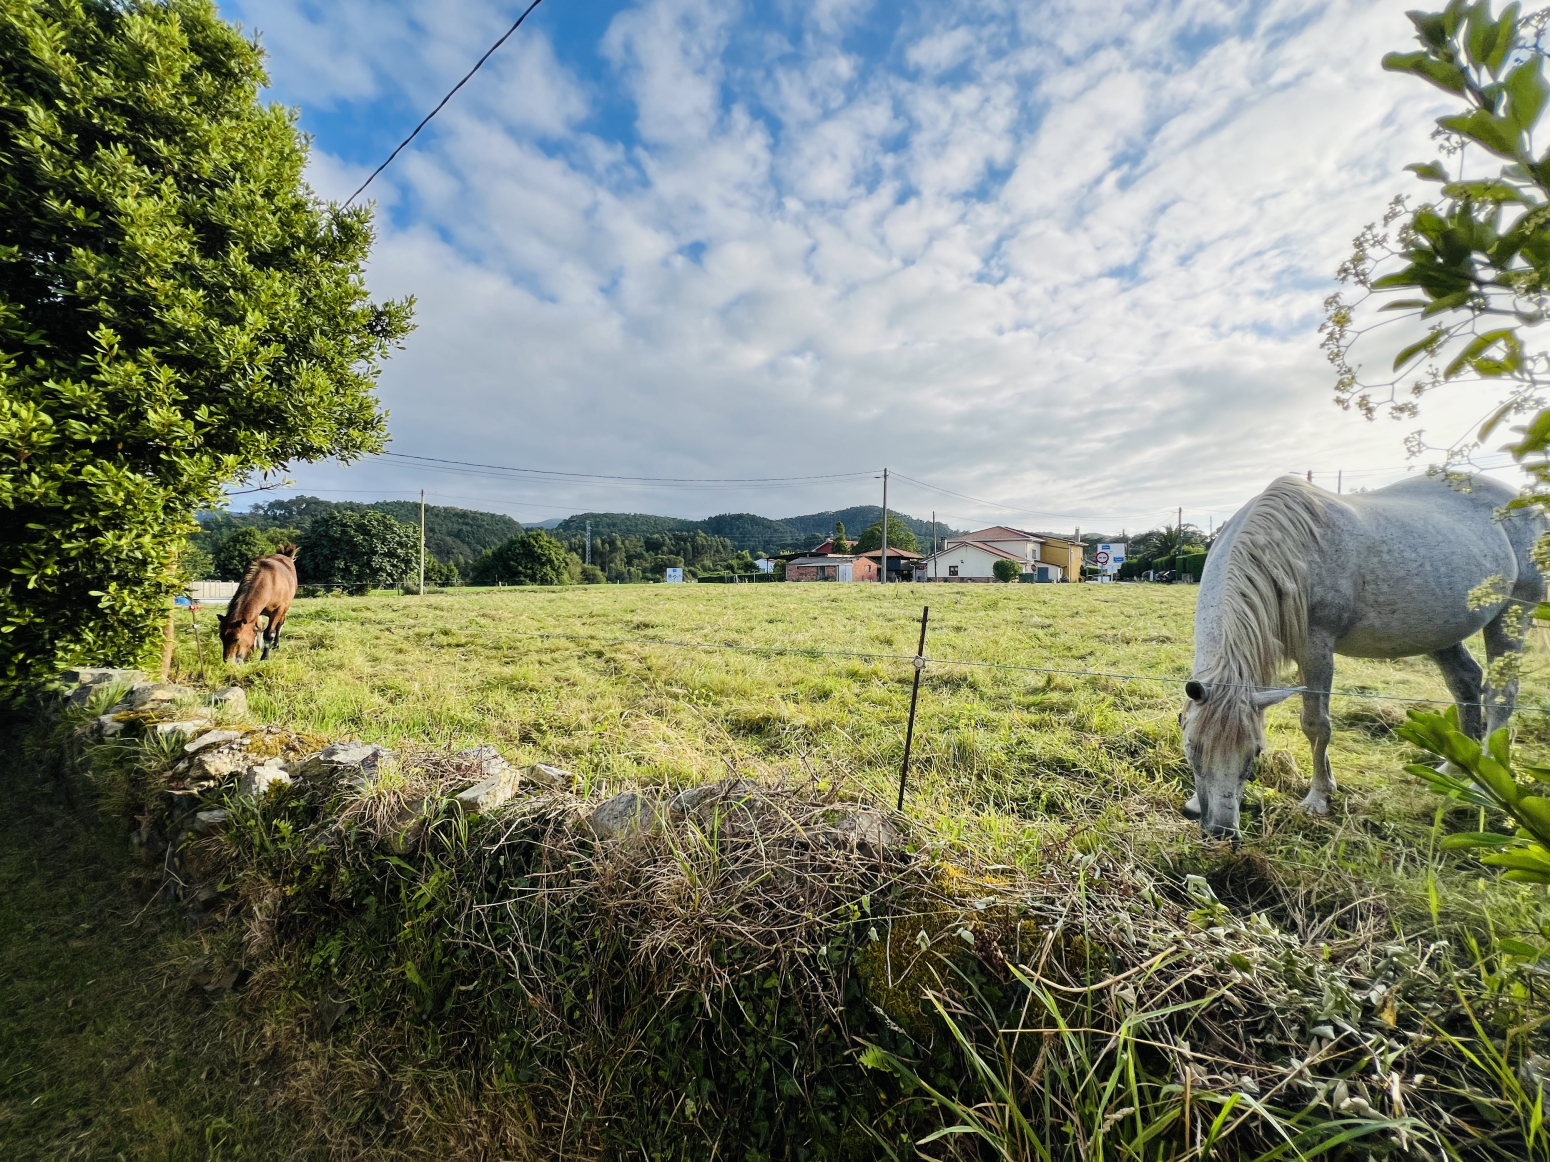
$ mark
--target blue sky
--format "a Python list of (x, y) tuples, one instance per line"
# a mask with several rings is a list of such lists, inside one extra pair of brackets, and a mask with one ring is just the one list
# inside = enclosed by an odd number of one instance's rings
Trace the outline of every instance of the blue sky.
[[(564, 471), (664, 477), (798, 476), (891, 467), (945, 489), (1010, 505), (1001, 510), (899, 482), (890, 503), (964, 525), (999, 519), (1037, 527), (1146, 528), (1182, 504), (1188, 520), (1219, 522), (1278, 472), (1314, 470), (1318, 483), (1379, 484), (1404, 472), (1403, 428), (1338, 412), (1316, 335), (1322, 301), (1353, 234), (1411, 182), (1402, 165), (1431, 156), (1430, 119), (1443, 110), (1429, 89), (1379, 70), (1379, 58), (1411, 37), (1400, 4), (1355, 2), (933, 3), (547, 0), (372, 188), (381, 232), (369, 279), (378, 296), (417, 295), (419, 328), (380, 382), (397, 453)], [(222, 5), (269, 49), (273, 99), (295, 107), (315, 143), (309, 180), (323, 197), (345, 198), (513, 20), (520, 6), (467, 0), (265, 0)], [(810, 486), (729, 485), (691, 489), (506, 480), (377, 462), (296, 467), (293, 490), (364, 499), (428, 490), (436, 502), (500, 510), (530, 522), (585, 509), (785, 515), (877, 500), (872, 477)], [(1452, 440), (1488, 402), (1462, 395), (1429, 406), (1422, 423), (1435, 438)]]

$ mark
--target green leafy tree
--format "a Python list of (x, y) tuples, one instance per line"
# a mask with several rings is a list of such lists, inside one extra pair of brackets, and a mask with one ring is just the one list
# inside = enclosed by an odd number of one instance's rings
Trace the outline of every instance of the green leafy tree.
[(219, 580), (240, 581), (253, 559), (271, 553), (275, 547), (271, 538), (259, 529), (244, 527), (235, 530), (220, 543), (213, 554), (215, 575)]
[[(1449, 383), (1489, 383), (1499, 391), (1496, 410), (1478, 431), (1446, 448), (1448, 469), (1467, 469), (1471, 455), (1511, 417), (1530, 416), (1509, 449), (1528, 471), (1539, 495), (1523, 499), (1524, 505), (1550, 499), (1550, 413), (1539, 402), (1550, 368), (1545, 351), (1530, 344), (1527, 333), (1545, 322), (1550, 301), (1550, 153), (1536, 154), (1533, 134), (1550, 94), (1542, 70), (1547, 11), (1520, 20), (1518, 3), (1494, 17), (1489, 3), (1455, 2), (1439, 13), (1411, 12), (1420, 49), (1385, 56), (1383, 68), (1417, 76), (1458, 99), (1457, 110), (1437, 120), (1440, 157), (1405, 167), (1434, 189), (1415, 205), (1407, 196), (1395, 197), (1383, 219), (1360, 233), (1338, 277), (1355, 291), (1332, 295), (1327, 301), (1323, 343), (1337, 374), (1337, 401), (1372, 418), (1382, 410), (1401, 420), (1416, 416), (1422, 396)], [(1380, 351), (1387, 372), (1370, 380), (1361, 376), (1361, 342), (1380, 321), (1404, 320), (1369, 341), (1395, 336), (1396, 352)], [(1419, 432), (1409, 439), (1412, 452), (1428, 450)]]
[(1002, 558), (996, 560), (992, 567), (993, 575), (997, 581), (1009, 583), (1017, 580), (1022, 572), (1021, 563), (1008, 559)]
[(216, 578), (214, 561), (210, 553), (191, 540), (185, 540), (179, 549), (177, 561), (179, 575), (190, 582)]
[(354, 511), (339, 509), (314, 518), (302, 538), (297, 561), (298, 581), (330, 587), (338, 586), (356, 594), (370, 589), (401, 585), (419, 574), (419, 531), (377, 510)]
[(157, 629), (179, 584), (177, 553), (196, 510), (217, 503), (226, 484), (302, 461), (356, 458), (381, 449), (385, 427), (373, 390), (380, 363), (410, 328), (410, 302), (370, 302), (362, 275), (372, 239), (369, 211), (319, 202), (302, 180), (308, 146), (290, 110), (258, 100), (266, 80), (259, 48), (219, 18), (210, 0), (5, 0), (0, 5), (0, 576), (0, 694), (12, 694), (75, 661), (142, 665), (160, 646)]
[(560, 542), (549, 536), (545, 530), (534, 528), (483, 554), (475, 564), (472, 575), (476, 584), (535, 585), (563, 585), (571, 580), (570, 563), (572, 556)]
[[(428, 587), (446, 588), (461, 585), (462, 581), (456, 561), (443, 562), (428, 553), (425, 559), (425, 582)], [(416, 581), (418, 581), (418, 575), (416, 570)]]
[(584, 564), (581, 569), (580, 580), (582, 584), (602, 584), (606, 583), (606, 577), (602, 569), (595, 565)]
[(832, 552), (836, 554), (847, 554), (850, 550), (850, 544), (846, 538), (845, 526), (842, 521), (836, 522), (832, 539)]
[[(900, 549), (911, 552), (918, 551), (917, 542), (914, 532), (897, 516), (890, 514), (888, 518), (889, 537), (888, 542), (890, 549)], [(852, 551), (859, 553), (875, 551), (881, 547), (882, 523), (880, 519), (862, 531)]]

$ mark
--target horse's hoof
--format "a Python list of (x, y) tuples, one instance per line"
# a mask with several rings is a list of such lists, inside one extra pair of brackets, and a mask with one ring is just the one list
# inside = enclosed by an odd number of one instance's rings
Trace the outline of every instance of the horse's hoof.
[(1198, 821), (1201, 816), (1198, 799), (1198, 796), (1193, 796), (1182, 806), (1182, 813), (1185, 818), (1192, 821)]
[(1317, 796), (1311, 793), (1301, 801), (1300, 806), (1303, 811), (1311, 815), (1325, 816), (1329, 814), (1330, 807), (1328, 798), (1324, 796)]

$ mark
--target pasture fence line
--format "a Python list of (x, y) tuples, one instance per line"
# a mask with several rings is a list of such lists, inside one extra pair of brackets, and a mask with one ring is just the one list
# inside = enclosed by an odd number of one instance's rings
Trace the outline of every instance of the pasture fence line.
[[(1093, 679), (1182, 685), (1189, 676), (1129, 673), (954, 658), (863, 650), (839, 650), (800, 646), (784, 646), (730, 642), (699, 642), (660, 638), (641, 638), (516, 629), (486, 624), (431, 625), (418, 621), (371, 621), (366, 623), (379, 628), (420, 630), (428, 633), (477, 631), (531, 639), (581, 642), (602, 645), (638, 645), (702, 651), (725, 651), (760, 655), (846, 658), (865, 662), (892, 661), (914, 664), (918, 656), (923, 666), (937, 665)], [(1489, 706), (1485, 701), (1459, 704), (1453, 698), (1435, 698), (1334, 689), (1310, 692), (1330, 697), (1364, 701), (1446, 706), (1459, 705), (1483, 709)], [(1210, 681), (1207, 686), (1263, 692), (1282, 690), (1288, 687)], [(1550, 706), (1524, 705), (1515, 705), (1515, 712), (1550, 714)]]

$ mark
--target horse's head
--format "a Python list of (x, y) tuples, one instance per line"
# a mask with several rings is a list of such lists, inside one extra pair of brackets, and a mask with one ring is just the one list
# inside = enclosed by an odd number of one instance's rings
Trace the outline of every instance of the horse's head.
[[(1195, 795), (1192, 801), (1202, 830), (1210, 837), (1235, 838), (1238, 834), (1243, 789), (1265, 744), (1264, 713), (1270, 707), (1301, 691), (1297, 688), (1261, 689), (1231, 684), (1212, 684), (1192, 679), (1184, 685), (1188, 700), (1180, 716), (1185, 752), (1194, 775)], [(1195, 814), (1186, 806), (1186, 814)]]
[(244, 663), (255, 646), (257, 637), (258, 627), (256, 619), (244, 621), (228, 614), (217, 614), (223, 648), (223, 660), (229, 662), (233, 660)]

